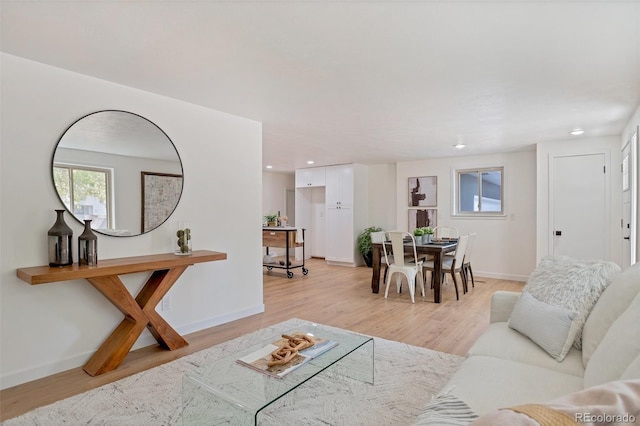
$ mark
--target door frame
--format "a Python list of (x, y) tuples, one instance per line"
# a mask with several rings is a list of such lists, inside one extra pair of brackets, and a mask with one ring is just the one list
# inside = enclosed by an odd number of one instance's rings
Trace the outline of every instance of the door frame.
[[(631, 210), (630, 215), (630, 229), (629, 233), (630, 239), (630, 266), (638, 261), (638, 252), (637, 243), (638, 239), (637, 230), (637, 224), (638, 220), (637, 215), (638, 208), (637, 204), (638, 196), (637, 192), (638, 184), (638, 134), (640, 127), (636, 127), (636, 131), (631, 136), (625, 145), (621, 148), (621, 173), (622, 171), (622, 161), (624, 161), (624, 152), (629, 146), (629, 156), (630, 160), (629, 169), (629, 185)], [(624, 201), (621, 213), (624, 219)], [(622, 248), (624, 251), (624, 240), (621, 240)], [(620, 225), (624, 226), (623, 219)], [(624, 228), (621, 235), (624, 236)], [(623, 202), (625, 197), (622, 197)], [(623, 252), (620, 253), (624, 256)]]

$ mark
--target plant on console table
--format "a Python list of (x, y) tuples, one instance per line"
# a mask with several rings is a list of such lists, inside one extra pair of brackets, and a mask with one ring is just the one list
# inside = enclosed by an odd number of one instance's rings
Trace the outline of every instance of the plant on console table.
[(277, 214), (268, 214), (263, 216), (264, 220), (267, 222), (268, 226), (276, 226), (277, 216), (278, 218)]
[(371, 239), (371, 233), (383, 231), (383, 229), (379, 227), (372, 226), (365, 229), (359, 235), (357, 239), (358, 248), (364, 259), (365, 263), (368, 267), (372, 267), (373, 261)]

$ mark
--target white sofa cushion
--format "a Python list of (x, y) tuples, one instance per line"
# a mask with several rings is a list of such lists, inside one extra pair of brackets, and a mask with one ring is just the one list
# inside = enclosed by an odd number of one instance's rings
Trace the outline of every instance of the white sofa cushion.
[(602, 294), (593, 308), (584, 325), (583, 332), (582, 348), (583, 364), (586, 367), (590, 358), (615, 320), (628, 308), (630, 303), (640, 292), (640, 263), (637, 263), (628, 268), (613, 281)]
[(623, 373), (620, 379), (625, 380), (640, 379), (640, 355), (634, 359)]
[(526, 336), (538, 345), (557, 361), (561, 362), (566, 356), (573, 344), (579, 325), (576, 312), (540, 301), (524, 290), (513, 310), (509, 323), (509, 327)]
[(611, 326), (592, 355), (585, 369), (584, 382), (585, 387), (595, 386), (606, 382), (620, 379), (625, 371), (640, 354), (640, 293), (633, 300), (629, 306), (615, 321)]
[(554, 257), (548, 256), (542, 259), (540, 263), (531, 274), (523, 291), (527, 291), (540, 301), (577, 312), (578, 330), (576, 334), (574, 345), (579, 349), (581, 348), (582, 334), (582, 329), (588, 315), (605, 288), (620, 272), (620, 267), (613, 262), (597, 260), (591, 261), (575, 259), (565, 256)]
[(572, 347), (565, 359), (561, 362), (556, 361), (538, 345), (525, 336), (509, 328), (506, 322), (490, 324), (486, 331), (479, 337), (468, 352), (466, 357), (479, 356), (490, 356), (537, 366), (563, 373), (580, 377), (584, 376), (581, 352)]
[(462, 400), (477, 414), (481, 415), (496, 409), (526, 403), (542, 403), (566, 394), (583, 389), (583, 379), (577, 376), (561, 373), (548, 369), (493, 357), (473, 356), (466, 359), (460, 368), (450, 380), (441, 393), (452, 393)]

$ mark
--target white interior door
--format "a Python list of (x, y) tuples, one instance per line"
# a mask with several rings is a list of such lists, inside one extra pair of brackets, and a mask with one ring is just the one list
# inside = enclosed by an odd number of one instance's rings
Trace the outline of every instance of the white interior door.
[(550, 221), (552, 234), (550, 251), (554, 256), (563, 255), (584, 259), (608, 259), (609, 228), (607, 224), (606, 158), (604, 153), (587, 155), (560, 156), (551, 158), (551, 216)]

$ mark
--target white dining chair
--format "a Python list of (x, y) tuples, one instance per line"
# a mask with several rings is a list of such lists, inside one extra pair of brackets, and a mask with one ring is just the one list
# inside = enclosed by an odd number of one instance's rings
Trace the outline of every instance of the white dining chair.
[[(456, 299), (459, 300), (459, 294), (458, 285), (456, 277), (456, 274), (459, 274), (463, 285), (463, 291), (466, 287), (466, 279), (463, 270), (465, 251), (467, 247), (469, 237), (467, 234), (459, 237), (456, 249), (456, 253), (454, 257), (447, 257), (443, 256), (442, 263), (442, 270), (441, 268), (443, 278), (448, 271), (451, 274), (454, 284), (456, 295)], [(432, 285), (434, 280), (434, 260), (426, 260), (423, 265), (424, 272), (428, 271), (431, 272), (431, 279)]]
[[(415, 294), (416, 282), (420, 285), (422, 297), (424, 297), (425, 293), (423, 275), (423, 261), (418, 259), (414, 236), (407, 232), (393, 231), (387, 233), (391, 245), (383, 239), (382, 243), (385, 261), (388, 269), (388, 273), (385, 282), (386, 282), (385, 299), (387, 298), (392, 276), (396, 275), (396, 281), (397, 293), (401, 292), (402, 276), (406, 277), (412, 303), (415, 303)], [(406, 238), (411, 244), (413, 257), (406, 257), (397, 253), (405, 253), (404, 241)], [(389, 250), (397, 255), (394, 256), (390, 255)]]
[[(438, 226), (434, 228), (434, 232), (433, 237), (437, 239), (459, 239), (459, 232), (458, 228), (451, 226)], [(454, 257), (457, 251), (452, 252), (448, 252), (443, 255), (447, 258)]]
[(437, 226), (433, 228), (434, 232), (433, 236), (437, 239), (448, 238), (459, 238), (459, 232), (458, 228), (451, 226)]
[(472, 258), (477, 233), (469, 233), (469, 238), (466, 249), (463, 262), (463, 272), (465, 276), (465, 294), (468, 290), (469, 277), (471, 278), (472, 286), (475, 289), (475, 285), (474, 278), (471, 263), (471, 256)]

